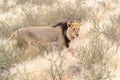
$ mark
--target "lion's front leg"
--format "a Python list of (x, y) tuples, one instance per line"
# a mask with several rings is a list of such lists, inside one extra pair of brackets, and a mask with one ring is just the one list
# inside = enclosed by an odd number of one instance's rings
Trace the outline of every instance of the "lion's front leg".
[(62, 37), (64, 36), (58, 36), (57, 45), (59, 49), (63, 49), (67, 48), (65, 41), (66, 40)]

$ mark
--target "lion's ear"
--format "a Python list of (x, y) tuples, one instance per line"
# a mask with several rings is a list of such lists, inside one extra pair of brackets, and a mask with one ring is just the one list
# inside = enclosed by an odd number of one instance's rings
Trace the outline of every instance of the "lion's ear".
[(74, 21), (68, 21), (67, 23), (67, 27), (70, 27), (73, 22)]

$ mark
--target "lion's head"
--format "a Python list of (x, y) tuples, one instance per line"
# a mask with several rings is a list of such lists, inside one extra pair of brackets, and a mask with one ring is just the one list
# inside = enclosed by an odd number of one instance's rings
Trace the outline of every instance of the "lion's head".
[(73, 39), (78, 37), (79, 35), (79, 31), (81, 24), (79, 21), (68, 21), (67, 24), (68, 30), (67, 28), (66, 35), (69, 40), (73, 40)]
[(76, 20), (71, 20), (69, 21), (61, 22), (53, 26), (54, 27), (61, 27), (62, 31), (62, 36), (63, 34), (66, 44), (66, 46), (69, 47), (69, 44), (72, 39), (73, 41), (73, 39), (78, 37), (79, 35), (79, 31), (81, 24), (81, 22)]

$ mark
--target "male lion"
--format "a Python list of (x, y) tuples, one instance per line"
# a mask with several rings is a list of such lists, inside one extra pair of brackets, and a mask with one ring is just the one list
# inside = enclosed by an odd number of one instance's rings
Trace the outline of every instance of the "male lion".
[(50, 44), (55, 46), (60, 49), (66, 48), (70, 46), (69, 45), (70, 41), (79, 36), (79, 29), (81, 25), (82, 24), (78, 21), (74, 21), (76, 20), (73, 21), (61, 22), (51, 27), (47, 26), (49, 27), (27, 27), (19, 29), (12, 34), (9, 39), (9, 40), (13, 40), (16, 41), (17, 45), (20, 49), (24, 49), (23, 48), (25, 49), (29, 47), (34, 45), (35, 44)]

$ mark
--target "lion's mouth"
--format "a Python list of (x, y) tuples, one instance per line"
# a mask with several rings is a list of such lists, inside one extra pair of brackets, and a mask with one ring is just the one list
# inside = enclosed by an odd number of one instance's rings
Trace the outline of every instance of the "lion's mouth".
[(73, 37), (72, 38), (74, 39), (78, 37), (80, 35), (77, 34)]

